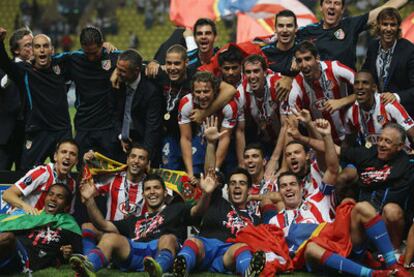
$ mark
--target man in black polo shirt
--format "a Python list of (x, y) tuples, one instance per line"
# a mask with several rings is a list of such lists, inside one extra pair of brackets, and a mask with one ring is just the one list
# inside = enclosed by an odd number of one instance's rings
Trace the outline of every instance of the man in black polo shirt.
[(77, 110), (74, 121), (76, 133), (75, 139), (79, 145), (79, 154), (82, 158), (83, 154), (91, 149), (111, 158), (120, 158), (116, 155), (120, 150), (118, 135), (116, 128), (121, 123), (116, 121), (115, 110), (116, 94), (113, 92), (110, 77), (116, 65), (119, 51), (113, 51), (109, 53), (107, 49), (103, 47), (103, 36), (101, 32), (97, 27), (89, 26), (82, 29), (80, 36), (80, 43), (83, 50), (60, 54), (55, 57), (57, 59), (69, 59), (69, 69), (70, 77), (76, 86), (76, 99), (75, 106)]
[(299, 41), (308, 40), (316, 44), (320, 54), (321, 60), (337, 60), (355, 70), (356, 56), (356, 48), (359, 34), (365, 30), (368, 24), (374, 23), (379, 12), (386, 7), (400, 8), (408, 2), (408, 0), (390, 0), (381, 6), (362, 15), (343, 18), (343, 14), (345, 10), (345, 0), (320, 0), (320, 7), (323, 19), (318, 23), (305, 26), (299, 29), (296, 34)]
[(26, 170), (36, 165), (43, 163), (47, 156), (52, 157), (56, 145), (60, 140), (71, 138), (71, 130), (66, 90), (66, 65), (61, 61), (52, 61), (51, 56), (53, 52), (53, 48), (50, 38), (43, 34), (35, 36), (33, 40), (33, 48), (34, 60), (33, 65), (26, 63), (14, 63), (10, 61), (5, 50), (3, 41), (6, 35), (6, 30), (0, 27), (0, 66), (16, 83), (19, 87), (21, 91), (25, 91), (27, 104), (26, 110), (25, 143), (22, 155), (21, 168)]

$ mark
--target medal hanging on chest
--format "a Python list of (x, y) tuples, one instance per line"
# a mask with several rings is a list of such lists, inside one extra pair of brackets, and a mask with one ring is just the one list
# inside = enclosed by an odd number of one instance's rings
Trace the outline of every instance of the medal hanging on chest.
[(173, 89), (170, 81), (170, 88), (167, 94), (167, 105), (166, 109), (167, 111), (164, 115), (164, 120), (167, 121), (171, 119), (171, 113), (172, 111), (175, 107), (180, 97), (181, 92), (182, 90), (182, 86), (180, 86), (180, 87), (174, 98), (175, 99), (172, 99)]
[(266, 130), (270, 116), (270, 112), (268, 110), (267, 103), (269, 96), (269, 90), (266, 84), (264, 88), (265, 92), (263, 98), (259, 98), (255, 96), (256, 105), (258, 110), (259, 122), (259, 128), (261, 132)]

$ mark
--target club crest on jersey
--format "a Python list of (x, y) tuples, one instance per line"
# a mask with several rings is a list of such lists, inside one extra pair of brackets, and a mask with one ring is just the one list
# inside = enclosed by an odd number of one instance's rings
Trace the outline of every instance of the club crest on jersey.
[(133, 213), (138, 214), (140, 213), (141, 208), (140, 206), (133, 203), (130, 203), (128, 206), (130, 207), (127, 207), (125, 202), (124, 202), (119, 205), (119, 210), (125, 215), (129, 215)]
[(377, 115), (377, 121), (381, 124), (385, 123), (384, 120), (385, 119), (383, 115)]
[(26, 140), (25, 146), (27, 150), (31, 149), (32, 145), (32, 141), (30, 140)]
[(61, 74), (61, 70), (59, 66), (60, 65), (56, 65), (52, 67), (52, 69), (56, 75), (60, 75)]
[(317, 99), (313, 104), (316, 109), (320, 111), (322, 111), (324, 107), (327, 100), (326, 98), (319, 98), (321, 99)]
[(111, 69), (111, 60), (102, 60), (101, 65), (102, 65), (102, 69), (106, 70), (107, 71)]
[(345, 37), (345, 33), (341, 28), (339, 29), (336, 31), (335, 30), (334, 36), (339, 40), (343, 40)]
[(27, 186), (31, 185), (32, 181), (32, 176), (30, 176), (26, 177), (23, 181), (23, 183)]

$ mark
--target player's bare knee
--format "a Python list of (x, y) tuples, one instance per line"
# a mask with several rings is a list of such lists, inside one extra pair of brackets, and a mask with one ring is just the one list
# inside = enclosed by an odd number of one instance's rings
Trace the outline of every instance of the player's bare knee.
[(304, 253), (305, 260), (311, 262), (319, 261), (321, 254), (319, 250), (320, 248), (318, 245), (312, 242), (309, 242), (306, 246)]
[(11, 248), (15, 245), (16, 241), (16, 237), (15, 237), (14, 233), (10, 232), (6, 232), (4, 233), (0, 233), (0, 246), (5, 247), (7, 247), (6, 246)]
[(356, 211), (358, 215), (359, 215), (366, 219), (370, 219), (376, 216), (377, 213), (375, 209), (368, 201), (357, 202), (354, 208), (354, 211)]
[(121, 235), (114, 233), (104, 233), (101, 239), (99, 244), (104, 244), (108, 246), (112, 246), (111, 245), (115, 246), (119, 244), (119, 240), (123, 237)]
[(393, 203), (389, 203), (384, 206), (382, 214), (387, 223), (396, 223), (400, 222), (404, 220), (404, 213), (402, 209), (398, 204)]
[(172, 250), (170, 249), (175, 249), (177, 245), (177, 239), (175, 235), (171, 234), (165, 234), (160, 237), (158, 241), (158, 248), (161, 249), (166, 248)]

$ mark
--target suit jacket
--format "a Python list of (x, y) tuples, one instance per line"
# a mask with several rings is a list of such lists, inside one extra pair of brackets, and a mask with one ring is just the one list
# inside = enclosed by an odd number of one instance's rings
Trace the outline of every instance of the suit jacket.
[[(135, 92), (133, 99), (131, 111), (132, 124), (130, 132), (130, 137), (133, 141), (143, 145), (150, 150), (150, 158), (153, 165), (158, 165), (160, 152), (161, 138), (162, 131), (163, 101), (162, 92), (149, 80), (141, 73), (141, 79)], [(121, 112), (119, 114), (122, 123), (125, 100), (125, 88), (123, 88), (122, 98), (121, 102), (122, 106)]]
[[(17, 86), (9, 79), (10, 84), (5, 88), (0, 87), (0, 144), (6, 144), (9, 140), (15, 129), (16, 124), (18, 117), (20, 113), (21, 103), (20, 92)], [(0, 81), (5, 75), (4, 71), (0, 70)]]
[[(406, 39), (401, 38), (397, 40), (389, 70), (389, 76), (385, 83), (383, 91), (397, 93), (401, 99), (401, 103), (410, 115), (412, 118), (414, 115), (414, 45)], [(376, 67), (376, 62), (379, 46), (379, 39), (375, 39), (369, 45), (365, 62), (362, 68), (370, 71), (373, 75), (378, 85), (378, 75)]]

